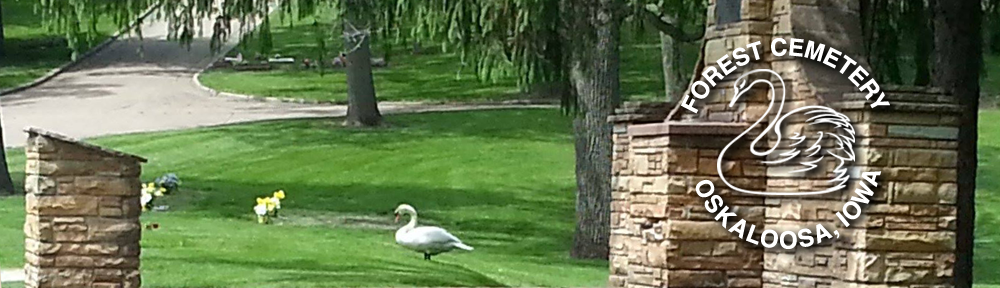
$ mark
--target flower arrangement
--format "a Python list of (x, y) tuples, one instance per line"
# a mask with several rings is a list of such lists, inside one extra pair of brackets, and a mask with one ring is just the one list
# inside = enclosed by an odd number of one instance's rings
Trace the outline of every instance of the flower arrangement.
[(281, 208), (281, 200), (287, 196), (283, 190), (279, 190), (272, 193), (272, 196), (268, 197), (256, 197), (256, 204), (253, 208), (254, 213), (257, 215), (258, 223), (265, 224), (270, 223), (272, 217), (274, 218), (278, 217), (278, 212)]
[(155, 182), (151, 182), (142, 185), (143, 187), (141, 191), (140, 199), (142, 211), (146, 211), (151, 208), (152, 202), (157, 198), (164, 196), (168, 191), (165, 187), (159, 187)]
[(253, 208), (255, 214), (257, 215), (258, 223), (262, 224), (266, 224), (270, 222), (268, 211), (268, 207), (271, 202), (266, 198), (262, 198), (258, 197), (256, 200), (256, 204)]

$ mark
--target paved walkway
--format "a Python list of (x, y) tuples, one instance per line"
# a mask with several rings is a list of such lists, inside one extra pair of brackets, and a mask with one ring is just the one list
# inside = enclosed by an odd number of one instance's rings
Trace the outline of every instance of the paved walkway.
[[(216, 58), (210, 51), (208, 39), (196, 39), (188, 49), (166, 39), (167, 24), (159, 21), (148, 21), (142, 28), (144, 39), (134, 37), (120, 39), (68, 71), (39, 86), (1, 98), (4, 143), (6, 147), (23, 146), (27, 137), (22, 129), (27, 126), (33, 126), (80, 138), (137, 132), (169, 130), (272, 119), (343, 116), (346, 112), (346, 105), (313, 105), (259, 101), (213, 96), (193, 82), (192, 77)], [(449, 106), (391, 103), (384, 103), (379, 106), (383, 114), (428, 111), (498, 108), (496, 106)], [(212, 24), (206, 20), (203, 24), (210, 31)]]

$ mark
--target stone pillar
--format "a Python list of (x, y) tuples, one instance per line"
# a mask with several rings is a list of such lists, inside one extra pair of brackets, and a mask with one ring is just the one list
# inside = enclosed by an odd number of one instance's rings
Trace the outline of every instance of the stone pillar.
[[(857, 122), (856, 127), (862, 136), (857, 145), (859, 160), (855, 165), (863, 171), (881, 171), (881, 184), (875, 192), (875, 197), (863, 215), (848, 228), (838, 228), (848, 236), (835, 244), (840, 264), (833, 267), (840, 272), (832, 283), (836, 287), (952, 287), (956, 242), (956, 230), (957, 156), (958, 114), (961, 110), (952, 97), (935, 88), (901, 87), (885, 87), (887, 99), (892, 102), (891, 106), (874, 112), (866, 106), (864, 94), (846, 94), (844, 102), (837, 103), (838, 108)], [(847, 200), (847, 194), (840, 201)]]
[(34, 128), (25, 129), (29, 135), (26, 148), (26, 180), (25, 261), (25, 287), (139, 287), (141, 283), (139, 270), (141, 230), (139, 220), (141, 210), (139, 201), (141, 164), (147, 160), (140, 157), (106, 149), (77, 141), (68, 137)]
[[(849, 186), (837, 193), (755, 197), (729, 191), (720, 183), (715, 164), (722, 144), (740, 134), (732, 132), (766, 116), (769, 90), (755, 89), (731, 107), (733, 80), (744, 71), (736, 70), (720, 81), (698, 105), (698, 114), (676, 107), (674, 115), (659, 124), (628, 123), (628, 114), (611, 117), (615, 125), (610, 286), (623, 287), (938, 287), (952, 287), (955, 240), (955, 209), (958, 106), (938, 89), (887, 86), (882, 89), (891, 105), (874, 108), (843, 73), (815, 61), (792, 57), (774, 57), (769, 50), (770, 39), (795, 37), (832, 46), (865, 66), (858, 0), (709, 0), (702, 64), (709, 65), (734, 49), (759, 40), (764, 58), (740, 69), (768, 68), (779, 74), (786, 85), (773, 92), (786, 92), (785, 111), (809, 105), (829, 106), (848, 116), (857, 133), (856, 161), (851, 164)], [(791, 231), (820, 224), (839, 235), (837, 240), (790, 250), (749, 246), (715, 222), (706, 211), (703, 200), (692, 194), (699, 180), (711, 180), (725, 203), (741, 207), (742, 216), (762, 230)], [(791, 172), (788, 165), (750, 161), (736, 154), (722, 167), (745, 182), (738, 187), (763, 187), (768, 191), (813, 191), (831, 185), (827, 180), (834, 172), (804, 174)], [(847, 227), (834, 215), (851, 199), (863, 173), (881, 171), (874, 193), (860, 217)], [(786, 118), (784, 130), (812, 132), (803, 118)], [(699, 70), (693, 77), (702, 78)]]
[(653, 102), (647, 103), (627, 102), (622, 104), (621, 108), (616, 109), (615, 114), (608, 119), (613, 125), (613, 149), (611, 221), (610, 250), (609, 260), (612, 272), (609, 280), (610, 286), (623, 286), (629, 275), (629, 252), (626, 248), (631, 241), (638, 243), (639, 237), (630, 230), (631, 217), (628, 210), (630, 198), (629, 183), (636, 176), (631, 153), (631, 139), (628, 133), (628, 127), (633, 124), (650, 123), (658, 123), (666, 119), (671, 104), (664, 102)]
[[(625, 151), (627, 167), (616, 166), (613, 212), (613, 229), (611, 241), (611, 267), (610, 285), (616, 287), (729, 287), (750, 288), (761, 287), (763, 249), (749, 244), (733, 236), (720, 225), (706, 209), (703, 199), (695, 193), (697, 182), (708, 179), (719, 182), (716, 166), (718, 151), (748, 126), (736, 123), (675, 123), (628, 125), (627, 140), (615, 143), (628, 146), (615, 149), (616, 153)], [(715, 186), (715, 193), (726, 197), (726, 204), (749, 225), (763, 226), (763, 197), (734, 193), (725, 187)], [(752, 153), (735, 154), (726, 165), (734, 177), (730, 180), (741, 182), (744, 186), (762, 188), (766, 185), (765, 168), (752, 163)]]

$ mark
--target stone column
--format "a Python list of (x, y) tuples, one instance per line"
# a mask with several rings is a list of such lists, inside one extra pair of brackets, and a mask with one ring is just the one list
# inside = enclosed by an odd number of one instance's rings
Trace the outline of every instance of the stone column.
[[(955, 260), (956, 214), (958, 114), (961, 110), (952, 97), (935, 88), (889, 86), (884, 89), (891, 106), (875, 111), (866, 107), (865, 95), (856, 93), (845, 95), (845, 101), (837, 104), (841, 110), (857, 121), (856, 127), (862, 136), (857, 146), (859, 160), (855, 165), (862, 171), (881, 171), (880, 186), (875, 189), (875, 196), (863, 215), (848, 228), (840, 228), (846, 237), (836, 243), (837, 256), (843, 259), (833, 270), (840, 272), (831, 284), (836, 287), (953, 287), (953, 268)], [(842, 202), (850, 195), (843, 195)]]
[(29, 135), (26, 148), (26, 180), (25, 261), (25, 287), (140, 287), (139, 263), (141, 229), (139, 224), (141, 183), (139, 179), (143, 158), (76, 141), (68, 137), (34, 128), (25, 129)]
[[(659, 123), (627, 126), (627, 140), (615, 143), (628, 146), (615, 149), (616, 153), (626, 152), (623, 160), (627, 167), (616, 167), (613, 209), (611, 248), (611, 268), (610, 285), (614, 287), (719, 287), (750, 288), (761, 287), (763, 249), (747, 244), (724, 229), (705, 208), (704, 200), (695, 193), (696, 184), (702, 180), (711, 180), (720, 184), (716, 164), (719, 150), (747, 127), (743, 124), (731, 123)], [(715, 193), (726, 197), (726, 202), (736, 214), (748, 221), (747, 225), (761, 226), (763, 222), (763, 197), (734, 194), (725, 187), (715, 186)], [(745, 186), (762, 188), (766, 185), (764, 167), (751, 164), (752, 155), (733, 155), (725, 165), (734, 178)]]

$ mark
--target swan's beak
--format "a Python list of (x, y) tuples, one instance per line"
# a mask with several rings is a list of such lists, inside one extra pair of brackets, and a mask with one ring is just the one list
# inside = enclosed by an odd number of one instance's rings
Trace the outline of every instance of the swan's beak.
[(395, 223), (399, 223), (398, 222), (400, 218), (400, 215), (397, 213), (395, 213)]

